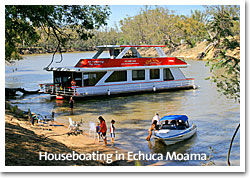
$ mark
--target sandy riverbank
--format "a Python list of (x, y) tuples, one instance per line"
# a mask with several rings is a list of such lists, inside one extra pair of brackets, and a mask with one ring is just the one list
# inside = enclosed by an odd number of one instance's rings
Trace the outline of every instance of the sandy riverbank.
[[(74, 151), (80, 154), (84, 154), (96, 152), (98, 151), (101, 154), (111, 154), (115, 155), (116, 151), (126, 154), (126, 151), (115, 147), (110, 144), (106, 146), (103, 145), (103, 142), (100, 143), (96, 140), (90, 137), (85, 133), (77, 135), (68, 135), (69, 130), (68, 130), (66, 125), (62, 126), (51, 126), (49, 131), (47, 127), (38, 125), (32, 126), (29, 122), (22, 118), (20, 118), (7, 111), (6, 110), (5, 119), (5, 152), (5, 162), (6, 166), (45, 166), (65, 166), (73, 165), (94, 166), (105, 166), (109, 165), (114, 166), (132, 166), (136, 164), (130, 161), (124, 160), (115, 160), (113, 155), (113, 161), (110, 165), (104, 160), (92, 161), (94, 160), (84, 161), (79, 160), (77, 161), (51, 161), (39, 160), (39, 152), (46, 152), (55, 154), (70, 153)], [(55, 125), (61, 125), (63, 124), (56, 122)]]
[[(166, 55), (170, 57), (171, 56), (178, 57), (187, 60), (202, 60), (206, 61), (217, 58), (217, 50), (213, 48), (211, 48), (203, 58), (200, 58), (200, 56), (205, 50), (209, 43), (207, 42), (199, 42), (201, 43), (197, 43), (193, 48), (190, 48), (187, 44), (183, 44), (174, 49), (169, 49), (168, 47), (164, 47), (162, 48)], [(139, 51), (142, 56), (149, 57), (156, 57), (158, 56), (157, 51), (152, 48), (144, 48), (143, 50), (139, 50)], [(232, 57), (240, 58), (240, 46), (232, 51), (231, 50), (227, 50), (227, 55), (234, 56)], [(241, 40), (239, 39), (238, 39), (239, 41)]]

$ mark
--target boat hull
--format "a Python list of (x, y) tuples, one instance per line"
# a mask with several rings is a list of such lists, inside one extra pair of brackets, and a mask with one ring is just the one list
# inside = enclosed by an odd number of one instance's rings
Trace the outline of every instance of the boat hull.
[(197, 87), (194, 84), (194, 79), (192, 78), (186, 78), (188, 79), (176, 80), (168, 81), (146, 82), (123, 83), (122, 84), (102, 85), (86, 87), (76, 87), (75, 89), (59, 90), (52, 85), (50, 84), (46, 85), (42, 90), (41, 88), (41, 93), (47, 93), (53, 95), (59, 95), (64, 97), (65, 98), (69, 97), (74, 96), (74, 98), (81, 98), (101, 96), (111, 96), (122, 95), (146, 93), (158, 92), (170, 90), (195, 89), (193, 88)]
[(126, 93), (147, 92), (153, 92), (165, 90), (174, 89), (181, 89), (194, 88), (194, 79), (185, 79), (181, 80), (165, 81), (151, 82), (147, 82), (129, 83), (119, 84), (109, 85), (105, 85), (89, 87), (82, 87), (76, 88), (76, 93), (81, 96), (85, 96), (102, 95), (109, 95)]
[(192, 126), (187, 129), (183, 130), (170, 130), (169, 132), (165, 133), (164, 134), (164, 130), (162, 130), (159, 132), (156, 131), (154, 137), (154, 138), (159, 140), (166, 144), (167, 145), (175, 144), (175, 143), (183, 141), (192, 137), (197, 131), (197, 126), (193, 124)]

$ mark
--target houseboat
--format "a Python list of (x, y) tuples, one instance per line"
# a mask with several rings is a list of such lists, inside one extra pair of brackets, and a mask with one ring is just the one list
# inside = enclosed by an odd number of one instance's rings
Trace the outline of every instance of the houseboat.
[[(194, 78), (186, 78), (180, 69), (188, 67), (188, 64), (182, 59), (175, 57), (167, 57), (162, 48), (166, 45), (106, 45), (102, 46), (97, 46), (97, 51), (91, 59), (80, 59), (75, 66), (69, 67), (48, 67), (44, 70), (53, 72), (53, 83), (40, 84), (40, 91), (44, 93), (48, 93), (52, 95), (56, 95), (59, 100), (69, 96), (80, 97), (107, 95), (113, 95), (126, 93), (130, 93), (153, 92), (171, 89), (191, 89), (195, 88), (194, 82)], [(154, 48), (157, 52), (159, 57), (142, 57), (137, 48), (150, 48), (148, 47)], [(101, 58), (100, 56), (105, 51), (109, 51), (109, 58)]]

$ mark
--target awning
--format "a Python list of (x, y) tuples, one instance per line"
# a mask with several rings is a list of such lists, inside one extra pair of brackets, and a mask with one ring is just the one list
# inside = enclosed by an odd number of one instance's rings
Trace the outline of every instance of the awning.
[(160, 119), (160, 123), (161, 121), (174, 120), (181, 120), (185, 122), (189, 119), (188, 118), (186, 115), (168, 115), (163, 117)]

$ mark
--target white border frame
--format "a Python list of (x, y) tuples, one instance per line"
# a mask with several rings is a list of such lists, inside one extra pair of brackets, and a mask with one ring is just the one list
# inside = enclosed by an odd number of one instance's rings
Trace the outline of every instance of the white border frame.
[[(155, 1), (149, 0), (126, 1), (121, 4), (114, 0), (95, 0), (94, 2), (89, 0), (85, 1), (75, 0), (77, 1), (61, 0), (57, 0), (51, 1), (47, 0), (41, 1), (28, 0), (24, 1), (9, 1), (7, 3), (5, 0), (5, 4), (1, 4), (0, 12), (1, 16), (1, 27), (4, 27), (5, 23), (4, 12), (4, 6), (9, 4), (22, 5), (24, 4), (29, 5), (52, 4), (51, 5), (61, 4), (80, 5), (78, 4), (115, 5), (143, 5), (141, 4), (150, 5), (215, 5), (240, 5), (240, 12), (241, 24), (240, 22), (241, 29), (240, 33), (241, 37), (240, 41), (241, 51), (240, 49), (241, 63), (241, 83), (240, 87), (241, 91), (240, 118), (241, 125), (240, 132), (240, 166), (140, 166), (142, 167), (134, 166), (98, 166), (98, 168), (95, 166), (45, 166), (5, 166), (5, 132), (3, 132), (5, 129), (5, 112), (1, 112), (1, 124), (0, 130), (2, 131), (0, 136), (1, 140), (1, 149), (0, 156), (1, 160), (0, 164), (0, 168), (2, 172), (40, 172), (46, 170), (46, 172), (245, 172), (245, 129), (245, 103), (246, 105), (245, 96), (245, 66), (246, 64), (245, 55), (245, 2), (242, 0), (204, 0), (200, 1), (190, 0), (189, 1), (175, 0), (170, 1), (162, 0)], [(4, 44), (4, 31), (2, 28), (1, 32), (1, 54), (2, 58), (1, 63), (1, 78), (0, 83), (2, 87), (0, 89), (2, 98), (0, 108), (1, 106), (1, 111), (5, 111), (4, 95), (5, 77), (5, 73), (4, 65), (5, 67), (4, 57), (4, 53), (5, 49)]]

